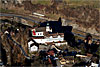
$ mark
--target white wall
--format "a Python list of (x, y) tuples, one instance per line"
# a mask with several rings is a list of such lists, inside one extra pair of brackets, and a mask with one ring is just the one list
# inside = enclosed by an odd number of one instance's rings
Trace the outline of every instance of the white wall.
[(51, 30), (49, 26), (46, 26), (46, 32), (52, 32), (52, 28)]
[(44, 32), (36, 32), (36, 36), (44, 36), (43, 33)]
[(37, 43), (41, 43), (52, 42), (64, 41), (64, 38), (62, 37), (52, 38), (54, 37), (48, 37), (50, 38), (40, 39), (34, 39)]
[(35, 44), (34, 43), (33, 41), (29, 41), (28, 44), (28, 48), (30, 53), (36, 51), (38, 51), (38, 47), (34, 45), (31, 47), (30, 46), (31, 44)]
[(32, 51), (30, 52), (38, 51), (38, 47), (34, 45), (35, 46), (32, 46), (30, 50)]
[(65, 44), (68, 45), (68, 43), (66, 42), (62, 43), (55, 43), (56, 46), (60, 46)]
[(46, 39), (34, 39), (35, 42), (40, 43), (45, 43), (46, 41)]
[(33, 41), (29, 41), (28, 44), (28, 48), (30, 48), (30, 45), (34, 43)]

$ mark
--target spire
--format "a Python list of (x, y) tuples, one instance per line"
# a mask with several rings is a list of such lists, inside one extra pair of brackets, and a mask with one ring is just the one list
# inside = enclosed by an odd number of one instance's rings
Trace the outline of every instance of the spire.
[(59, 17), (58, 21), (61, 22), (61, 17)]

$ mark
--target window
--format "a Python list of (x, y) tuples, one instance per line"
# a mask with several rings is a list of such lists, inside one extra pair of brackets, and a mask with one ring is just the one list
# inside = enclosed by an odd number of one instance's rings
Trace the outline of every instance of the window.
[(42, 35), (42, 33), (39, 34)]
[(39, 33), (38, 34), (39, 36)]

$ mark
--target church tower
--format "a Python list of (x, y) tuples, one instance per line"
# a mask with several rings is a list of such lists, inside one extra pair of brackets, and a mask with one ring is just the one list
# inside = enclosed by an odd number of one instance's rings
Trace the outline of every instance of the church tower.
[(46, 30), (46, 32), (52, 32), (52, 30), (49, 25), (49, 23), (47, 23)]

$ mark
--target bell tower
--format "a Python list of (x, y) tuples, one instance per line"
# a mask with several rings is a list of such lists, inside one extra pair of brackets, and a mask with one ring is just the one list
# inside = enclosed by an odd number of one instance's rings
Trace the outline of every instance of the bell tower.
[(52, 32), (52, 30), (49, 25), (49, 23), (47, 23), (46, 30), (46, 32)]

